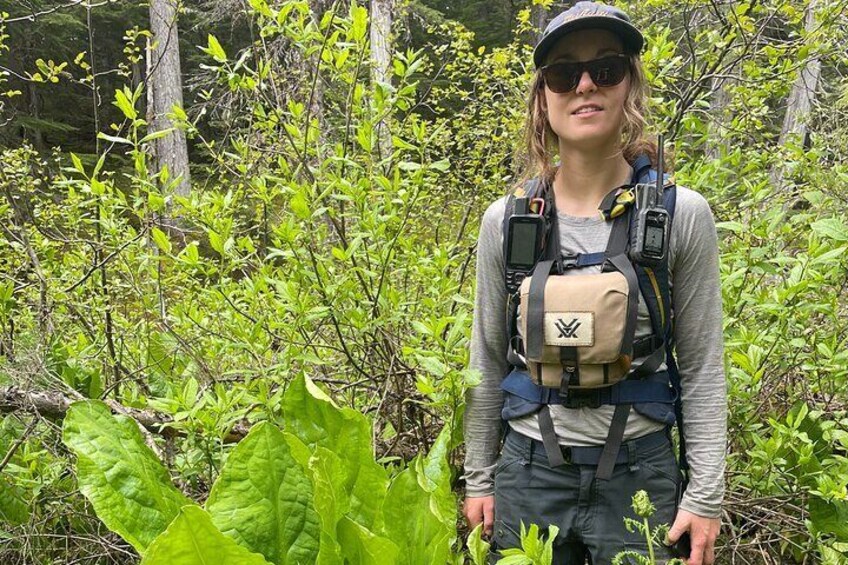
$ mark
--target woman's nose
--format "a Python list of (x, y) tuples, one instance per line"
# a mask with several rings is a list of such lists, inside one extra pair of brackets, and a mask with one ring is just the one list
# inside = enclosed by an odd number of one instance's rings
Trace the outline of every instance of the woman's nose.
[(585, 92), (591, 90), (597, 90), (597, 86), (592, 80), (590, 76), (588, 71), (583, 71), (576, 89), (576, 92)]

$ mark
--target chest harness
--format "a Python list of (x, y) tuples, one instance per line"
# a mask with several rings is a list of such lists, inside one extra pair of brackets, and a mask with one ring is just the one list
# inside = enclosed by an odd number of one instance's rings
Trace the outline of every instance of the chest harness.
[[(679, 466), (685, 474), (688, 470), (682, 426), (679, 373), (673, 354), (671, 304), (667, 250), (659, 260), (644, 260), (639, 252), (645, 244), (638, 233), (647, 233), (638, 225), (646, 216), (637, 209), (646, 205), (638, 193), (648, 185), (656, 185), (654, 205), (665, 215), (664, 250), (667, 245), (676, 202), (676, 186), (666, 174), (661, 185), (647, 155), (640, 155), (633, 164), (632, 182), (612, 190), (603, 200), (599, 209), (606, 220), (613, 223), (605, 251), (562, 256), (552, 187), (535, 178), (508, 198), (503, 223), (505, 275), (509, 295), (506, 317), (510, 371), (500, 385), (504, 392), (503, 420), (510, 420), (537, 413), (543, 444), (552, 468), (566, 463), (554, 431), (549, 406), (557, 403), (569, 408), (615, 406), (609, 432), (598, 462), (596, 477), (608, 481), (618, 458), (630, 409), (667, 426), (677, 425), (679, 433)], [(530, 212), (536, 212), (540, 232), (531, 240), (537, 252), (532, 267), (517, 275), (510, 267), (516, 244), (510, 233), (512, 216), (526, 213), (529, 201)], [(650, 315), (652, 334), (634, 339), (640, 293)], [(558, 276), (569, 270), (601, 265), (601, 274)], [(631, 367), (632, 359), (645, 359), (638, 367)], [(665, 360), (666, 370), (658, 370)]]

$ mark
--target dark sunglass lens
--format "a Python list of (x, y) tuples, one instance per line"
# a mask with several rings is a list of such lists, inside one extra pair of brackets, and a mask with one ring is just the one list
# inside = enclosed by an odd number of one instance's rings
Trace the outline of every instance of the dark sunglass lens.
[(577, 65), (565, 63), (551, 65), (545, 68), (544, 79), (550, 90), (556, 93), (565, 93), (575, 88), (579, 82), (580, 70)]
[(594, 83), (599, 86), (613, 86), (618, 84), (623, 80), (626, 70), (626, 60), (621, 57), (610, 57), (591, 62), (589, 67), (590, 75)]

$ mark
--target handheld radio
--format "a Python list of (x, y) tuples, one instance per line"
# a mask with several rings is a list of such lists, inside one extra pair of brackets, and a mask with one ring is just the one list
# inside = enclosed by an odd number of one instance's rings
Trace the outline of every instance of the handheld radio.
[(661, 133), (658, 137), (658, 171), (656, 185), (649, 183), (638, 183), (635, 188), (635, 214), (631, 231), (631, 236), (629, 256), (634, 261), (644, 265), (651, 266), (658, 264), (665, 258), (668, 245), (670, 218), (668, 211), (664, 208), (662, 200), (663, 188), (663, 138)]

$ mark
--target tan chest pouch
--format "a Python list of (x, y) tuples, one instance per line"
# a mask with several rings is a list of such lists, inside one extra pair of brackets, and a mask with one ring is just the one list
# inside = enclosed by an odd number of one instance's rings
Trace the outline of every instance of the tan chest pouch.
[[(577, 275), (549, 275), (545, 281), (543, 310), (541, 327), (543, 334), (541, 351), (531, 358), (529, 350), (525, 355), (528, 369), (535, 382), (543, 386), (560, 388), (565, 370), (562, 348), (571, 348), (567, 355), (576, 361), (576, 375), (571, 375), (570, 386), (574, 388), (594, 388), (612, 385), (627, 376), (632, 361), (630, 356), (621, 354), (628, 320), (628, 283), (626, 277), (618, 271), (597, 274)], [(520, 298), (518, 331), (527, 351), (528, 309), (531, 303), (530, 290), (533, 277), (526, 277), (519, 290)]]

